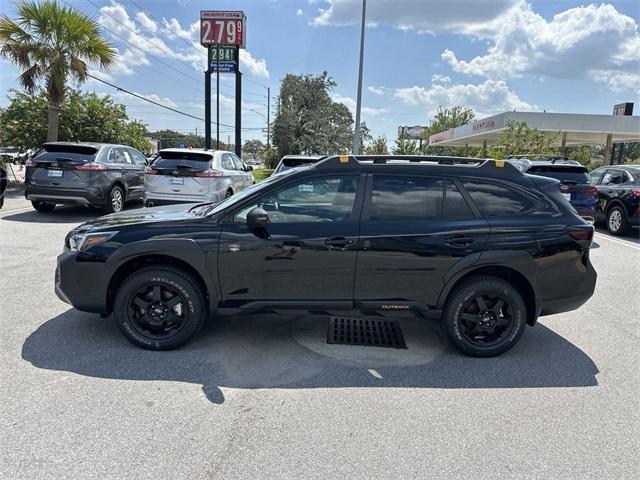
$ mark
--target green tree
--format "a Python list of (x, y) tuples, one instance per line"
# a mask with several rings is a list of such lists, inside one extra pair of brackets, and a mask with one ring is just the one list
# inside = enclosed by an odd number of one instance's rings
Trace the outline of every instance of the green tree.
[(269, 147), (264, 150), (262, 158), (266, 168), (269, 169), (274, 169), (281, 158), (278, 153), (278, 149), (274, 147)]
[(383, 135), (372, 139), (364, 148), (364, 153), (370, 155), (380, 155), (388, 153), (387, 140), (386, 136)]
[(408, 139), (403, 136), (399, 136), (396, 140), (392, 152), (393, 154), (402, 155), (416, 155), (420, 153), (419, 148), (416, 141)]
[(528, 127), (526, 121), (519, 121), (509, 120), (506, 125), (506, 129), (502, 136), (492, 145), (488, 148), (488, 155), (490, 158), (503, 159), (511, 155), (517, 155), (538, 156), (542, 157), (550, 155), (559, 155), (559, 149), (552, 146), (558, 140), (558, 135), (545, 135), (537, 129)]
[(243, 151), (244, 151), (252, 155), (253, 159), (256, 160), (261, 154), (264, 150), (265, 146), (262, 141), (256, 139), (246, 140), (243, 147)]
[(197, 135), (189, 133), (182, 133), (168, 129), (164, 129), (158, 131), (152, 132), (148, 135), (152, 138), (160, 141), (160, 148), (177, 148), (182, 144), (187, 145), (192, 145), (197, 148), (204, 148), (205, 144), (205, 140), (204, 136)]
[[(143, 151), (148, 150), (147, 130), (145, 125), (135, 120), (129, 122), (125, 105), (115, 104), (109, 96), (100, 97), (93, 93), (87, 93), (72, 89), (68, 89), (60, 109), (59, 139), (63, 141), (85, 141), (119, 143), (126, 144)], [(47, 93), (41, 89), (36, 96), (12, 90), (8, 96), (9, 105), (0, 111), (0, 138), (3, 145), (14, 145), (26, 148), (37, 148), (47, 140), (47, 123), (48, 102)]]
[[(452, 107), (438, 107), (435, 116), (430, 122), (423, 135), (423, 140), (428, 140), (431, 135), (438, 133), (467, 124), (475, 119), (475, 114), (473, 110), (462, 106), (457, 105)], [(426, 153), (438, 155), (444, 155), (461, 156), (465, 155), (465, 151), (463, 147), (440, 147), (436, 145), (427, 145), (425, 149)]]
[(366, 122), (361, 122), (360, 127), (360, 134), (359, 138), (360, 142), (360, 147), (359, 151), (364, 153), (366, 149), (366, 145), (370, 143), (373, 139), (371, 132)]
[(273, 143), (277, 148), (280, 157), (286, 154), (327, 154), (346, 153), (351, 149), (353, 136), (353, 117), (345, 105), (332, 101), (329, 92), (337, 85), (325, 71), (319, 75), (298, 75), (288, 74), (282, 79), (279, 97), (279, 104), (273, 126)]
[(18, 81), (28, 92), (33, 93), (42, 80), (47, 91), (48, 107), (47, 121), (48, 127), (46, 141), (54, 141), (58, 140), (59, 114), (65, 96), (67, 79), (72, 78), (80, 83), (86, 80), (88, 72), (88, 63), (106, 68), (114, 62), (117, 56), (117, 52), (110, 43), (102, 38), (96, 22), (74, 8), (63, 7), (55, 1), (47, 0), (40, 3), (21, 0), (17, 5), (17, 19), (13, 21), (5, 15), (0, 18), (0, 55), (15, 63), (22, 71)]

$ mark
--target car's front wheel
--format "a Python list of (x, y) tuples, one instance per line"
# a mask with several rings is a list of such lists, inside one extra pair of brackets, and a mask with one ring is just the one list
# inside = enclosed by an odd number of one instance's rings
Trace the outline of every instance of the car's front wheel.
[(606, 221), (606, 225), (609, 232), (614, 235), (622, 235), (628, 231), (630, 227), (623, 208), (619, 206), (615, 206), (609, 210)]
[(198, 282), (191, 274), (173, 266), (156, 266), (140, 269), (126, 279), (115, 295), (113, 312), (115, 321), (119, 329), (130, 342), (142, 348), (154, 350), (168, 350), (176, 348), (188, 342), (201, 329), (207, 310), (205, 296)]
[(455, 287), (447, 300), (442, 317), (442, 326), (445, 333), (456, 349), (470, 356), (483, 357), (497, 356), (511, 349), (519, 340), (524, 331), (526, 323), (526, 305), (520, 293), (508, 282), (500, 278), (485, 275), (471, 277)]
[(39, 212), (49, 212), (53, 211), (55, 207), (54, 203), (45, 202), (41, 201), (32, 201), (32, 205), (35, 210)]

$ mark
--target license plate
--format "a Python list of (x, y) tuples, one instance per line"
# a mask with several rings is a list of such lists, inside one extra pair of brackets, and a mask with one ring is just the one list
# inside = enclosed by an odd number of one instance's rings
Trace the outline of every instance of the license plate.
[(571, 199), (571, 193), (562, 193), (563, 197), (570, 201)]
[(58, 178), (63, 176), (63, 171), (61, 170), (49, 169), (48, 172), (48, 176), (51, 177), (58, 177)]
[(183, 185), (184, 183), (184, 178), (176, 177), (172, 177), (170, 180), (170, 184), (173, 185)]

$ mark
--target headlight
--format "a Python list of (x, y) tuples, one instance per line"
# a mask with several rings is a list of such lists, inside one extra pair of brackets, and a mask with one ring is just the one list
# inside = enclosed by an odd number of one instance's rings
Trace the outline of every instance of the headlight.
[(71, 251), (85, 251), (94, 246), (104, 243), (119, 232), (99, 232), (97, 233), (80, 233), (72, 234), (69, 238), (69, 247)]

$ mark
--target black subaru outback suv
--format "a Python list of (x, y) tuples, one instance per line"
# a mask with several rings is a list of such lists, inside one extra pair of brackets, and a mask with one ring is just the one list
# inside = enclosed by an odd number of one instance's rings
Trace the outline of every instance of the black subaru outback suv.
[(534, 325), (539, 316), (577, 309), (593, 295), (597, 277), (588, 257), (594, 228), (581, 219), (560, 192), (557, 180), (523, 174), (506, 162), (442, 157), (358, 156), (332, 156), (314, 165), (274, 176), (217, 204), (149, 208), (104, 216), (76, 228), (66, 236), (64, 252), (58, 257), (55, 286), (58, 297), (80, 310), (113, 316), (120, 330), (134, 345), (157, 350), (177, 348), (193, 337), (207, 318), (230, 312), (299, 310), (330, 313), (354, 310), (364, 315), (407, 315), (440, 320), (446, 335), (458, 350), (473, 356), (496, 356), (512, 348), (520, 338), (527, 324)]

